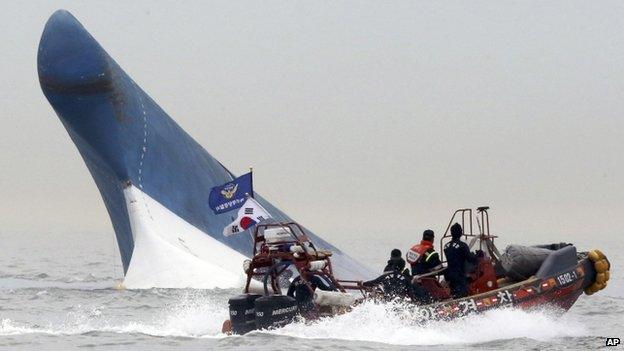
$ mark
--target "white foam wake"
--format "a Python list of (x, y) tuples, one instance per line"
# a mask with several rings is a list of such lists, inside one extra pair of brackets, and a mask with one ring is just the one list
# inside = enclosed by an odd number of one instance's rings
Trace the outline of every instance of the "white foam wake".
[(0, 320), (0, 336), (30, 334), (75, 335), (93, 332), (104, 332), (126, 334), (142, 334), (154, 336), (192, 337), (203, 338), (220, 338), (227, 337), (221, 333), (222, 322), (228, 318), (227, 309), (222, 301), (217, 301), (213, 298), (204, 296), (190, 292), (178, 302), (162, 309), (163, 310), (151, 316), (144, 317), (144, 319), (124, 320), (119, 317), (107, 316), (105, 307), (86, 307), (66, 314), (62, 320), (53, 322), (41, 323), (27, 323), (16, 321), (6, 318)]
[[(312, 323), (296, 322), (277, 330), (255, 332), (309, 339), (331, 339), (373, 342), (400, 345), (470, 344), (521, 338), (527, 338), (543, 341), (556, 338), (588, 335), (584, 325), (570, 314), (548, 311), (537, 311), (529, 312), (515, 309), (493, 310), (486, 313), (449, 321), (433, 321), (417, 324), (400, 304), (366, 302), (349, 313), (331, 318), (326, 318)], [(159, 312), (143, 319), (125, 320), (106, 316), (105, 308), (87, 308), (67, 314), (64, 320), (54, 323), (25, 324), (6, 319), (0, 320), (0, 335), (16, 335), (38, 333), (57, 335), (68, 335), (83, 334), (95, 331), (128, 334), (142, 334), (162, 337), (223, 338), (228, 336), (221, 333), (222, 322), (228, 317), (226, 302), (222, 299), (191, 293)]]
[(520, 338), (528, 338), (542, 341), (561, 337), (586, 335), (585, 326), (568, 315), (560, 315), (561, 312), (543, 310), (530, 312), (514, 309), (493, 310), (485, 313), (449, 321), (431, 321), (419, 324), (411, 321), (399, 304), (384, 304), (368, 302), (356, 308), (350, 313), (331, 318), (327, 318), (307, 325), (303, 322), (294, 323), (270, 332), (275, 334), (303, 338), (338, 339), (356, 341), (376, 342), (399, 345), (469, 344)]

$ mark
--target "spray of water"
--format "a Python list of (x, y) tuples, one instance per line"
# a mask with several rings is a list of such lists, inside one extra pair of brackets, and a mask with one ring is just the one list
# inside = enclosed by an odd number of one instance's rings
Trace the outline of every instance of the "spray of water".
[[(514, 309), (495, 310), (479, 315), (475, 315), (450, 321), (434, 321), (415, 323), (400, 303), (384, 303), (366, 302), (349, 313), (312, 322), (296, 322), (276, 330), (255, 332), (283, 336), (311, 339), (330, 339), (377, 342), (399, 345), (421, 345), (477, 343), (518, 338), (529, 338), (537, 340), (547, 340), (561, 337), (587, 335), (585, 327), (571, 316), (545, 310), (528, 312)], [(0, 320), (0, 335), (13, 335), (39, 333), (58, 335), (81, 334), (97, 331), (101, 332), (142, 334), (157, 336), (174, 336), (202, 338), (223, 338), (228, 337), (220, 332), (222, 323), (228, 316), (227, 309), (222, 298), (189, 292), (174, 304), (168, 306), (154, 316), (143, 320), (123, 320), (107, 317), (102, 308), (88, 308), (67, 314), (64, 321), (43, 326), (22, 324), (6, 319)]]
[(7, 335), (36, 334), (63, 335), (73, 335), (94, 332), (103, 332), (133, 334), (142, 334), (156, 336), (167, 336), (221, 338), (227, 336), (221, 333), (222, 322), (229, 317), (222, 300), (190, 291), (184, 294), (176, 303), (167, 306), (155, 315), (149, 316), (139, 320), (130, 320), (126, 318), (107, 316), (105, 307), (88, 307), (78, 308), (74, 311), (67, 313), (61, 321), (33, 324), (13, 321), (6, 318), (0, 320), (0, 336)]
[(376, 342), (400, 345), (424, 345), (477, 343), (518, 338), (529, 338), (537, 340), (545, 340), (567, 336), (578, 336), (586, 333), (584, 326), (566, 315), (561, 316), (559, 312), (546, 310), (528, 312), (515, 309), (492, 310), (480, 315), (474, 315), (449, 321), (431, 321), (418, 323), (414, 322), (404, 313), (405, 308), (397, 303), (384, 304), (372, 302), (367, 302), (349, 313), (331, 318), (326, 318), (314, 323), (298, 322), (270, 332), (276, 334), (302, 338), (316, 338)]

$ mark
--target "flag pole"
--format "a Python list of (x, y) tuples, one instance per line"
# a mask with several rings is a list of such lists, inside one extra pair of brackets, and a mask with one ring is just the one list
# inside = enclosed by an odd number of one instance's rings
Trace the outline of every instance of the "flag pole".
[(253, 166), (249, 166), (249, 169), (251, 177), (251, 194), (246, 194), (248, 197), (253, 199), (253, 203), (254, 202), (264, 211), (268, 214), (271, 215), (270, 212), (265, 209), (259, 202), (255, 200), (254, 196), (253, 183)]
[(251, 179), (250, 184), (251, 182), (251, 197), (254, 198), (253, 183), (253, 166), (249, 166), (250, 175)]

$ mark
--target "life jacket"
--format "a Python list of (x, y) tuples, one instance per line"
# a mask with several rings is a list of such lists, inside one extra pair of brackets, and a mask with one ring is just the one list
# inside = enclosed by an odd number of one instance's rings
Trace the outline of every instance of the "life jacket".
[(406, 259), (409, 264), (413, 265), (421, 260), (425, 257), (425, 253), (429, 250), (433, 248), (433, 243), (423, 239), (420, 243), (413, 246), (410, 249), (406, 254)]

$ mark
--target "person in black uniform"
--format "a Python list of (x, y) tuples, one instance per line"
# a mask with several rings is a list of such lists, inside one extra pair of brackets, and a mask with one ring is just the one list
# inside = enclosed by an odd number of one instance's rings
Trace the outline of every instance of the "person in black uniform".
[[(300, 311), (305, 312), (309, 312), (314, 309), (313, 296), (313, 291), (318, 288), (318, 289), (326, 291), (331, 291), (335, 290), (332, 284), (327, 282), (323, 279), (316, 275), (308, 273), (304, 273), (308, 279), (309, 287), (303, 279), (299, 276), (294, 279), (288, 288), (287, 295), (296, 299)], [(309, 291), (311, 287), (312, 291)]]
[(391, 251), (391, 255), (389, 260), (388, 260), (383, 272), (385, 273), (392, 272), (403, 272), (405, 268), (406, 263), (404, 259), (402, 258), (402, 254), (400, 250), (395, 248)]
[(390, 300), (396, 297), (406, 297), (411, 296), (410, 276), (409, 269), (407, 269), (405, 260), (401, 257), (402, 255), (401, 251), (395, 248), (391, 251), (391, 255), (385, 267), (382, 275), (373, 280), (363, 282), (363, 285), (368, 287), (381, 286), (383, 289), (385, 298)]
[(398, 297), (409, 296), (411, 292), (411, 288), (408, 284), (410, 275), (409, 270), (405, 267), (406, 263), (402, 256), (401, 250), (395, 248), (391, 252), (390, 260), (387, 261), (387, 265), (384, 269), (384, 274), (393, 273), (392, 275), (388, 276), (381, 281), (384, 291), (389, 298)]
[(476, 263), (477, 261), (476, 256), (470, 252), (469, 246), (465, 242), (461, 241), (461, 236), (463, 235), (463, 231), (461, 225), (457, 223), (450, 227), (452, 240), (445, 245), (444, 252), (447, 259), (447, 268), (444, 275), (446, 280), (449, 284), (452, 297), (457, 298), (468, 296), (468, 290), (465, 263)]

